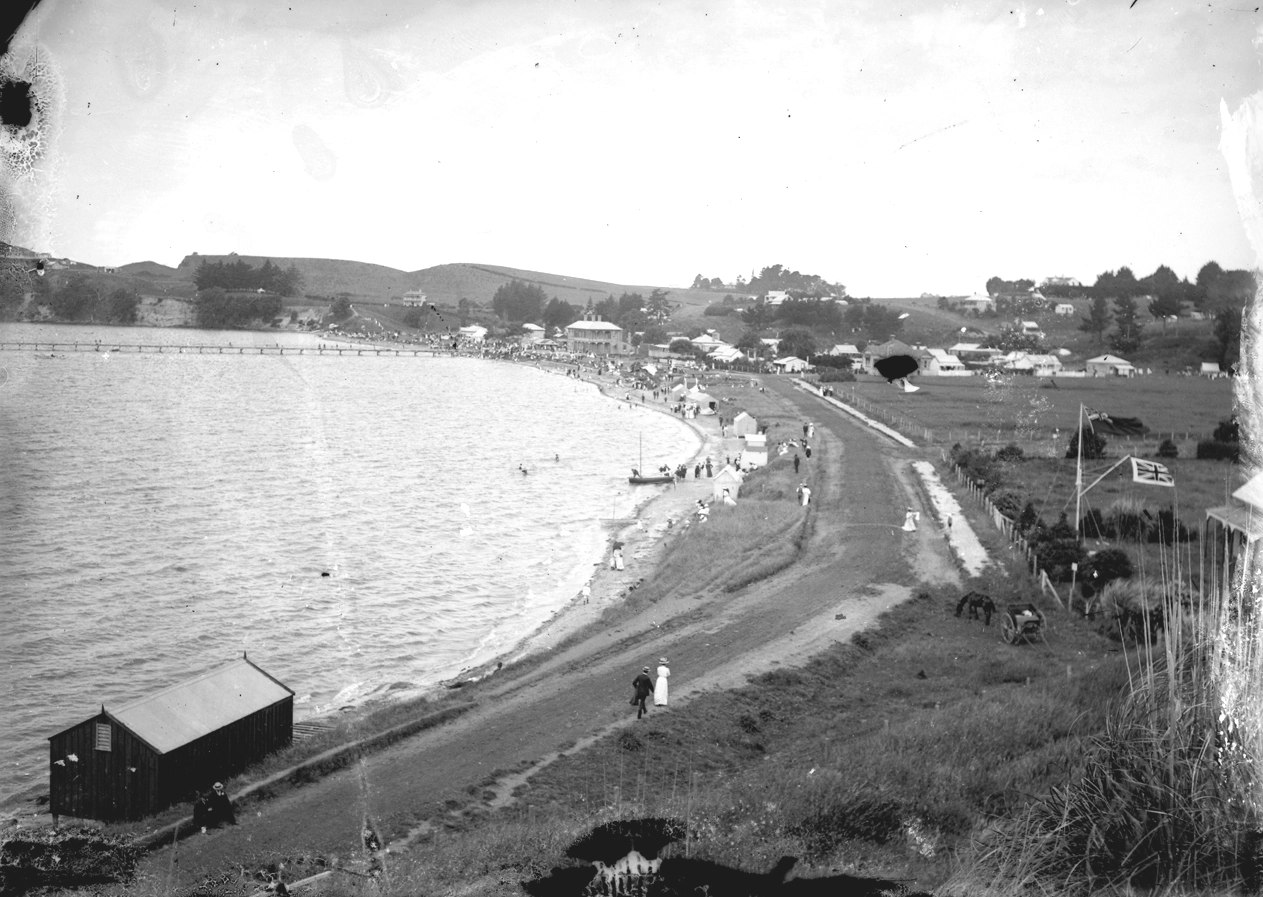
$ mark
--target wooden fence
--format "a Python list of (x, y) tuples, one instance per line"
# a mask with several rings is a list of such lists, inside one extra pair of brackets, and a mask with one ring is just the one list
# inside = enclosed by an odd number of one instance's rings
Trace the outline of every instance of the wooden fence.
[(1039, 564), (1039, 558), (1032, 544), (1020, 535), (1014, 522), (1002, 514), (984, 491), (965, 475), (960, 467), (951, 460), (946, 451), (941, 450), (942, 462), (953, 471), (957, 482), (973, 498), (976, 505), (985, 512), (995, 527), (1004, 537), (1009, 549), (1022, 555), (1027, 569), (1044, 593), (1050, 594), (1061, 608), (1065, 609), (1073, 596), (1068, 594), (1066, 603), (1062, 601), (1061, 597), (1051, 582), (1046, 572)]

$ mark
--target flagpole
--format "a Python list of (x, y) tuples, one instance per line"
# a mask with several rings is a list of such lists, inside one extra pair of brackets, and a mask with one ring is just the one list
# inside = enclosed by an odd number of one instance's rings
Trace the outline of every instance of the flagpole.
[(1078, 429), (1078, 445), (1076, 469), (1076, 501), (1075, 530), (1076, 540), (1079, 536), (1080, 526), (1080, 507), (1082, 491), (1082, 461), (1083, 443), (1082, 432), (1084, 407), (1081, 401), (1079, 410)]

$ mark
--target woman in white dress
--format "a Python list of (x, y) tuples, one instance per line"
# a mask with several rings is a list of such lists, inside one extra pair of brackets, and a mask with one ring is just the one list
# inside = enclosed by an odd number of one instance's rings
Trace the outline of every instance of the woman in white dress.
[(668, 680), (670, 673), (667, 663), (667, 659), (664, 657), (660, 659), (656, 674), (657, 675), (654, 693), (654, 706), (666, 706), (668, 703)]

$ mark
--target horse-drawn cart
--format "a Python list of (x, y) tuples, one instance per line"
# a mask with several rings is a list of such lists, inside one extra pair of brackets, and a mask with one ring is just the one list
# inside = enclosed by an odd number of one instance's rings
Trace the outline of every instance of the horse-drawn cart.
[(1001, 618), (1001, 636), (1007, 644), (1016, 644), (1023, 640), (1032, 643), (1038, 639), (1046, 640), (1043, 632), (1046, 620), (1043, 613), (1032, 604), (1024, 605), (1008, 605)]

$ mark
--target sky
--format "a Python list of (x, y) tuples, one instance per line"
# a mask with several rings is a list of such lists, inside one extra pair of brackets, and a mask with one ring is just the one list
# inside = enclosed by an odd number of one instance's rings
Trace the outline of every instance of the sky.
[(636, 285), (689, 286), (696, 274), (730, 281), (774, 263), (844, 285), (853, 297), (981, 292), (988, 277), (1095, 276), (1126, 264), (1140, 277), (1164, 263), (1190, 279), (1212, 258), (1226, 268), (1255, 267), (1220, 148), (1222, 107), (1234, 112), (1263, 85), (1263, 14), (1246, 4), (1057, 0), (1041, 3), (845, 2), (569, 2), (533, 0), (455, 2), (206, 0), (193, 5), (132, 0), (54, 0), (41, 4), (19, 29), (0, 75), (32, 82), (37, 116), (28, 128), (0, 128), (0, 226), (9, 242), (100, 266), (150, 260), (173, 266), (190, 252), (356, 259), (411, 271), (454, 261), (494, 264)]

